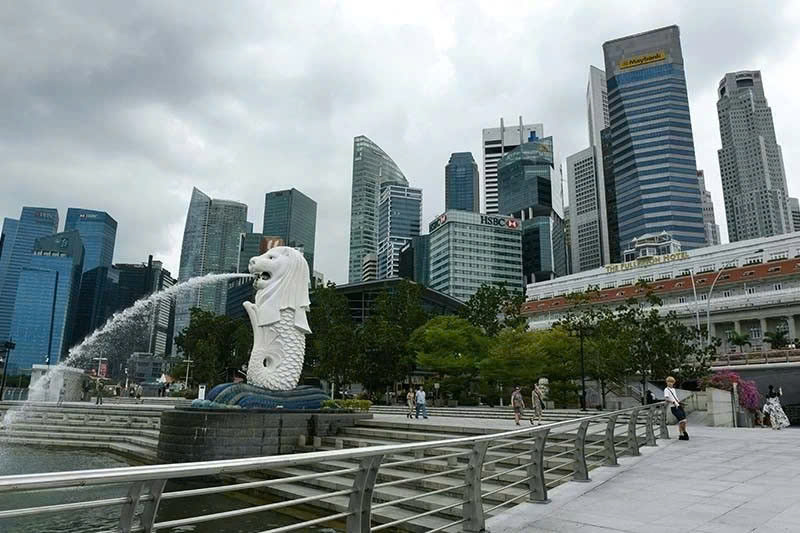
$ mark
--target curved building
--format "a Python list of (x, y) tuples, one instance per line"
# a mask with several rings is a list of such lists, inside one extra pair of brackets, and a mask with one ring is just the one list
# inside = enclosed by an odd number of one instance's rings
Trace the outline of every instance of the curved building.
[(394, 161), (376, 144), (365, 136), (357, 136), (354, 140), (353, 168), (351, 202), (351, 217), (348, 283), (360, 282), (362, 278), (362, 259), (369, 254), (377, 254), (378, 210), (381, 186), (388, 183), (408, 186), (408, 181)]

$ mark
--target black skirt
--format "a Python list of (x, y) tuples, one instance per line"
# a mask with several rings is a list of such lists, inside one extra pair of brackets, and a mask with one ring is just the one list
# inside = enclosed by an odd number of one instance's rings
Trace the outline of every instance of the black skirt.
[(676, 418), (679, 422), (684, 420), (686, 419), (686, 415), (684, 410), (683, 407), (679, 406), (671, 406), (671, 411)]

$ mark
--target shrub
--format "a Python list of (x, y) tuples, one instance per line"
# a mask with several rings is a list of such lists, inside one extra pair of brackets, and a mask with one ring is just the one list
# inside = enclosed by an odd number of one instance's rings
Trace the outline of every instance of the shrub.
[(368, 400), (362, 400), (349, 399), (345, 400), (324, 400), (322, 407), (328, 409), (350, 409), (358, 411), (368, 411), (373, 403)]
[(728, 370), (724, 371), (715, 372), (711, 377), (704, 380), (702, 384), (706, 387), (712, 387), (723, 390), (729, 391), (733, 391), (733, 384), (737, 382), (737, 392), (740, 406), (746, 409), (753, 410), (759, 410), (761, 403), (761, 396), (754, 381), (747, 380), (743, 380), (740, 375), (734, 372)]

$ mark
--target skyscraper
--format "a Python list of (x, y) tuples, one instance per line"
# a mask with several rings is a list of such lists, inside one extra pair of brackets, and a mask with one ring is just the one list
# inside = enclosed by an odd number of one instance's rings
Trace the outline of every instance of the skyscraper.
[(448, 164), (445, 168), (445, 210), (463, 210), (475, 212), (480, 212), (480, 189), (478, 168), (471, 152), (459, 152), (451, 154)]
[(58, 226), (58, 213), (56, 209), (33, 207), (23, 207), (19, 220), (5, 218), (3, 228), (4, 241), (2, 257), (0, 255), (0, 342), (9, 338), (20, 276), (23, 269), (30, 264), (36, 239), (56, 233)]
[(484, 212), (488, 214), (498, 214), (498, 185), (497, 181), (499, 160), (506, 154), (532, 137), (540, 137), (544, 136), (542, 124), (523, 124), (520, 116), (518, 126), (505, 127), (504, 120), (500, 118), (500, 128), (487, 128), (482, 130), (483, 154), (484, 193)]
[[(247, 205), (229, 200), (212, 199), (201, 191), (194, 187), (188, 210), (181, 251), (179, 281), (183, 281), (210, 273), (224, 273), (237, 272), (239, 267), (240, 235), (246, 232)], [(219, 282), (177, 297), (175, 316), (175, 336), (189, 325), (191, 308), (198, 307), (219, 314), (225, 314), (226, 304), (227, 282)]]
[(602, 165), (602, 161), (599, 165), (595, 154), (600, 152), (600, 147), (589, 147), (567, 157), (567, 170), (570, 204), (570, 242), (574, 273), (601, 267), (605, 262), (603, 254), (602, 235), (608, 225), (602, 223), (600, 212), (599, 196), (600, 192), (598, 170)]
[(679, 30), (678, 26), (670, 26), (603, 43), (607, 80), (610, 132), (610, 155), (612, 162), (615, 198), (606, 200), (615, 204), (619, 235), (609, 238), (624, 243), (645, 234), (656, 234), (666, 231), (681, 243), (683, 249), (702, 247), (706, 243), (700, 193), (696, 175), (696, 164)]
[(100, 266), (84, 272), (82, 276), (71, 345), (75, 345), (81, 342), (85, 337), (104, 324), (109, 317), (116, 311), (120, 309), (118, 296), (119, 282), (119, 272), (116, 268)]
[(498, 165), (498, 209), (502, 215), (512, 216), (521, 221), (522, 263), (524, 284), (551, 279), (567, 274), (566, 249), (563, 220), (554, 208), (553, 179), (554, 161), (552, 137), (538, 138), (534, 133), (529, 140), (503, 156)]
[(65, 231), (75, 230), (79, 232), (85, 250), (84, 263), (84, 272), (100, 267), (108, 267), (112, 266), (117, 226), (117, 222), (107, 212), (75, 208), (69, 208), (65, 222)]
[(310, 271), (313, 271), (317, 206), (316, 202), (296, 189), (292, 189), (266, 193), (265, 200), (263, 235), (280, 237), (284, 241), (286, 246), (301, 249), (308, 263)]
[(711, 194), (706, 188), (704, 174), (704, 170), (698, 170), (697, 175), (702, 198), (702, 207), (706, 240), (709, 246), (719, 245), (721, 242), (719, 228), (715, 221), (714, 207)]
[(420, 235), (422, 208), (422, 190), (401, 185), (384, 184), (381, 189), (381, 194), (378, 215), (378, 242), (377, 265), (377, 279), (383, 279), (399, 276), (399, 260), (400, 250), (415, 237)]
[(766, 99), (760, 71), (740, 71), (733, 73), (727, 73), (719, 83), (717, 105), (722, 146), (718, 152), (729, 238), (730, 242), (771, 236), (791, 232), (792, 225), (786, 180), (781, 148), (776, 139), (771, 110)]
[(359, 136), (354, 139), (353, 171), (351, 199), (351, 218), (348, 279), (349, 283), (359, 282), (362, 278), (362, 261), (367, 254), (377, 254), (378, 208), (381, 186), (386, 183), (408, 186), (408, 181), (394, 161), (376, 144), (365, 136)]
[(16, 348), (10, 362), (13, 367), (9, 373), (14, 375), (21, 369), (31, 368), (33, 364), (57, 364), (62, 356), (66, 354), (73, 336), (72, 331), (79, 292), (84, 251), (78, 231), (69, 231), (35, 239), (29, 262), (20, 272), (11, 332)]
[(790, 197), (789, 200), (790, 209), (792, 220), (793, 227), (793, 231), (800, 231), (800, 200), (797, 198)]

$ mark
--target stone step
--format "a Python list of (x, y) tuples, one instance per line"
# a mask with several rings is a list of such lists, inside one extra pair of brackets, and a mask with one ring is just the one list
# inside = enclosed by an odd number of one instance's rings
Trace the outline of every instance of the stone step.
[(148, 448), (155, 451), (158, 447), (158, 439), (137, 436), (121, 435), (101, 435), (82, 433), (71, 433), (67, 432), (53, 433), (45, 431), (25, 431), (17, 430), (12, 427), (12, 429), (4, 431), (1, 435), (13, 438), (25, 438), (37, 440), (45, 440), (58, 441), (62, 440), (88, 442), (122, 442), (136, 445), (143, 448)]
[[(147, 428), (137, 428), (125, 426), (97, 426), (90, 429), (89, 433), (96, 435), (107, 435), (116, 436), (121, 434), (119, 430), (124, 430), (124, 434), (130, 436), (137, 436), (149, 438), (157, 441), (159, 436), (159, 431)], [(81, 424), (50, 424), (46, 425), (40, 424), (29, 424), (20, 422), (16, 422), (8, 431), (44, 431), (55, 434), (60, 434), (74, 432), (88, 426)]]
[(51, 411), (90, 411), (104, 413), (102, 414), (123, 412), (125, 413), (134, 412), (142, 415), (159, 416), (162, 411), (173, 407), (140, 405), (136, 406), (128, 405), (108, 405), (104, 403), (102, 406), (98, 406), (93, 403), (87, 402), (68, 402), (59, 407), (55, 403), (49, 402), (26, 402), (4, 401), (0, 403), (0, 410), (5, 410), (10, 409), (32, 411), (44, 410)]
[(0, 443), (4, 443), (20, 445), (31, 445), (47, 447), (61, 447), (81, 449), (94, 449), (103, 450), (123, 455), (131, 458), (138, 462), (146, 464), (153, 464), (157, 463), (157, 455), (151, 448), (139, 446), (131, 443), (123, 442), (92, 441), (82, 440), (48, 439), (23, 437), (19, 436), (11, 436), (6, 433), (0, 433)]
[[(309, 497), (323, 497), (331, 491), (300, 484), (287, 484), (261, 489), (253, 492), (262, 492), (285, 500)], [(422, 533), (445, 526), (452, 520), (433, 515), (416, 518), (396, 529), (389, 531), (408, 531), (414, 533)], [(400, 507), (392, 506), (372, 511), (372, 518), (373, 525), (386, 523), (409, 517), (419, 513)], [(348, 511), (349, 503), (349, 498), (345, 496), (336, 496), (316, 501), (312, 507), (322, 510), (329, 514), (333, 514)], [(251, 476), (239, 475), (229, 477), (239, 483), (257, 481), (262, 479)], [(443, 530), (447, 532), (462, 531), (459, 526)]]

